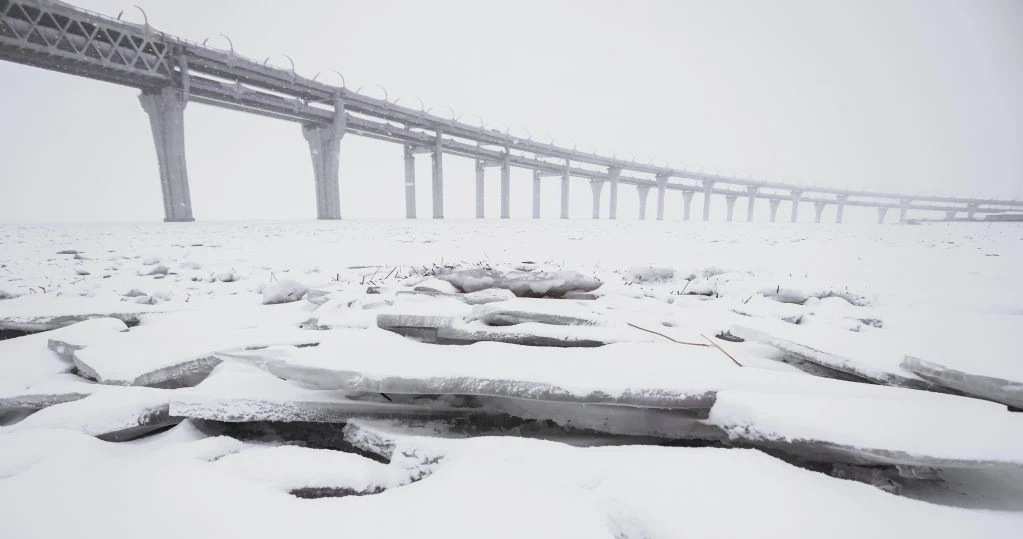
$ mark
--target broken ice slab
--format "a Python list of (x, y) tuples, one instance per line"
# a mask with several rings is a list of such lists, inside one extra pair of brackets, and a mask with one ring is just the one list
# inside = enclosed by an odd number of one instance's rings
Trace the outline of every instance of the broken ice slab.
[(922, 313), (917, 310), (896, 311), (887, 315), (889, 326), (900, 340), (906, 355), (903, 366), (925, 379), (970, 395), (1006, 404), (1018, 409), (1023, 398), (1023, 364), (1020, 360), (1020, 350), (1023, 346), (1023, 317), (1018, 314), (985, 313), (953, 309)]
[(605, 310), (599, 312), (576, 301), (553, 299), (519, 298), (468, 307), (448, 298), (422, 298), (418, 301), (401, 303), (376, 315), (378, 327), (424, 342), (443, 344), (470, 344), (475, 342), (490, 341), (535, 346), (578, 347), (594, 347), (616, 342), (649, 342), (664, 338), (621, 322), (602, 313), (619, 314)]
[[(691, 378), (687, 381), (678, 377), (680, 363), (726, 369), (729, 362), (718, 350), (707, 347), (689, 347), (673, 344), (617, 344), (595, 349), (524, 347), (499, 343), (479, 343), (463, 347), (440, 347), (414, 342), (383, 331), (340, 331), (316, 348), (243, 351), (218, 354), (223, 358), (235, 359), (259, 366), (280, 377), (323, 389), (335, 389), (357, 393), (442, 394), (505, 397), (591, 404), (612, 404), (682, 410), (706, 410), (713, 401), (713, 390)], [(674, 372), (675, 385), (668, 385), (654, 373)], [(357, 353), (358, 350), (377, 350), (374, 354)], [(622, 358), (628, 358), (628, 369), (623, 369)]]
[(44, 381), (21, 388), (11, 388), (0, 390), (0, 416), (14, 412), (30, 412), (65, 402), (70, 402), (84, 398), (95, 392), (98, 384), (92, 383), (72, 374), (58, 374)]
[(446, 327), (464, 319), (472, 317), (473, 308), (456, 299), (441, 297), (437, 298), (429, 297), (424, 297), (403, 301), (392, 307), (386, 307), (379, 310), (376, 315), (376, 324), (379, 328), (388, 330), (396, 333), (433, 342), (436, 338), (436, 330), (440, 327)]
[(73, 368), (70, 362), (62, 359), (60, 355), (48, 348), (48, 341), (53, 339), (84, 342), (119, 332), (127, 328), (121, 320), (110, 318), (100, 318), (85, 321), (61, 328), (0, 341), (0, 392), (5, 393), (16, 390), (20, 391), (32, 385), (46, 381), (61, 373), (69, 372)]
[(589, 307), (570, 300), (539, 299), (533, 298), (518, 298), (506, 301), (493, 302), (473, 307), (472, 317), (489, 326), (506, 326), (530, 322), (566, 326), (572, 325), (581, 326), (600, 326), (612, 323), (607, 318), (596, 313)]
[(458, 322), (449, 326), (436, 328), (433, 333), (435, 339), (425, 334), (416, 335), (404, 334), (417, 337), (420, 341), (442, 344), (470, 344), (478, 342), (496, 342), (529, 346), (562, 347), (597, 347), (620, 342), (654, 342), (664, 339), (653, 334), (628, 327), (559, 326), (541, 323), (521, 323), (513, 325), (491, 326), (476, 321), (465, 323)]
[(469, 305), (481, 305), (494, 302), (512, 299), (516, 297), (512, 291), (501, 288), (484, 288), (484, 289), (466, 293), (461, 295), (460, 299)]
[(114, 318), (98, 318), (81, 322), (56, 330), (37, 334), (33, 336), (47, 337), (47, 347), (64, 361), (71, 362), (75, 351), (101, 340), (113, 333), (120, 333), (128, 330), (127, 325), (121, 320)]
[[(497, 343), (481, 343), (455, 348), (416, 343), (383, 331), (344, 331), (315, 348), (288, 348), (222, 354), (226, 358), (247, 362), (282, 378), (323, 389), (395, 395), (461, 395), (474, 397), (481, 410), (549, 420), (607, 433), (678, 438), (715, 439), (787, 452), (805, 460), (857, 464), (935, 466), (1023, 465), (1023, 416), (1009, 413), (996, 404), (950, 395), (885, 386), (844, 382), (801, 374), (736, 367), (715, 348), (688, 347), (669, 343), (622, 343), (591, 349), (569, 348), (530, 348)], [(376, 354), (353, 353), (352, 350), (378, 350)]]
[(323, 337), (323, 332), (274, 325), (245, 329), (199, 328), (186, 324), (156, 323), (136, 327), (130, 331), (112, 335), (74, 352), (73, 360), (81, 375), (104, 384), (162, 387), (184, 387), (194, 385), (204, 379), (220, 361), (213, 354), (219, 350), (286, 345), (310, 345), (318, 343)]
[[(863, 390), (837, 392), (833, 394), (773, 393), (732, 390), (720, 391), (707, 423), (723, 429), (731, 439), (814, 462), (840, 462), (859, 465), (893, 465), (947, 467), (1023, 466), (1023, 416), (1007, 412), (997, 404), (952, 395), (909, 390), (902, 388), (845, 383)], [(824, 379), (806, 377), (811, 380), (838, 383)]]
[(457, 270), (446, 273), (438, 273), (437, 277), (451, 283), (462, 292), (473, 292), (489, 288), (501, 288), (509, 290), (519, 297), (560, 297), (569, 291), (586, 292), (593, 291), (601, 286), (601, 281), (571, 270), (541, 270), (527, 271), (517, 270), (503, 271), (495, 269), (474, 268), (463, 270)]
[(82, 399), (58, 404), (38, 411), (16, 424), (6, 428), (13, 431), (44, 428), (72, 430), (110, 441), (121, 441), (136, 438), (154, 430), (175, 424), (181, 419), (171, 417), (168, 412), (169, 390), (138, 387), (105, 387)]
[(868, 334), (825, 328), (819, 326), (805, 327), (776, 320), (756, 319), (741, 325), (734, 325), (728, 330), (731, 334), (746, 340), (764, 343), (809, 362), (874, 383), (930, 390), (940, 390), (938, 386), (901, 367), (903, 352)]
[(122, 301), (118, 298), (91, 298), (75, 296), (60, 296), (53, 294), (27, 295), (0, 302), (0, 330), (12, 330), (32, 332), (52, 330), (94, 318), (116, 318), (131, 326), (137, 324), (144, 314), (163, 312), (174, 309), (167, 304), (148, 305)]
[(656, 444), (664, 442), (664, 438), (647, 435), (633, 436), (606, 433), (603, 429), (585, 429), (580, 426), (562, 426), (553, 421), (537, 420), (510, 415), (506, 416), (485, 416), (481, 414), (462, 418), (432, 420), (412, 419), (354, 419), (347, 421), (342, 431), (344, 440), (357, 449), (386, 461), (391, 459), (399, 439), (417, 438), (432, 439), (460, 439), (481, 436), (510, 436), (548, 440), (578, 447), (621, 445)]
[(907, 355), (902, 364), (904, 368), (931, 382), (959, 391), (967, 395), (1004, 404), (1019, 410), (1023, 410), (1023, 382), (1011, 380), (967, 372)]
[(335, 390), (316, 390), (304, 388), (249, 365), (228, 362), (221, 365), (205, 380), (197, 386), (174, 391), (170, 398), (170, 412), (172, 416), (227, 422), (254, 422), (261, 421), (342, 423), (354, 417), (369, 418), (428, 418), (461, 417), (473, 411), (453, 408), (438, 400), (425, 400), (421, 403), (392, 402), (378, 394), (350, 396), (348, 392)]

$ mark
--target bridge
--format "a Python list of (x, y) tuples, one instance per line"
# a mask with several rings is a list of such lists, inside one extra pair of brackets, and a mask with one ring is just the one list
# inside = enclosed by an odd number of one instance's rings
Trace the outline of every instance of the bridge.
[(899, 209), (899, 222), (906, 222), (908, 211), (941, 212), (948, 221), (963, 213), (970, 221), (979, 215), (1023, 211), (1022, 201), (903, 194), (794, 185), (725, 176), (642, 163), (580, 151), (442, 117), (377, 98), (309, 78), (241, 56), (233, 50), (219, 50), (155, 30), (147, 23), (140, 25), (97, 14), (54, 0), (0, 0), (0, 59), (140, 89), (139, 101), (149, 118), (157, 155), (166, 221), (193, 221), (184, 146), (184, 110), (190, 101), (299, 123), (313, 162), (318, 219), (340, 219), (339, 158), (341, 141), (347, 133), (403, 145), (406, 218), (416, 218), (415, 158), (428, 153), (432, 161), (432, 218), (443, 219), (444, 155), (455, 155), (475, 160), (475, 217), (484, 218), (484, 181), (487, 168), (500, 169), (500, 217), (510, 218), (510, 169), (514, 166), (533, 171), (532, 218), (540, 218), (541, 183), (546, 178), (560, 179), (560, 218), (568, 219), (570, 177), (588, 179), (593, 198), (592, 219), (601, 218), (601, 193), (606, 184), (610, 193), (607, 217), (617, 219), (619, 185), (634, 185), (639, 199), (639, 218), (646, 219), (649, 192), (656, 192), (656, 219), (664, 219), (666, 190), (682, 191), (684, 220), (690, 220), (693, 195), (703, 193), (702, 219), (709, 220), (712, 197), (725, 197), (728, 221), (733, 220), (736, 200), (746, 198), (746, 220), (753, 221), (757, 200), (767, 199), (772, 223), (783, 200), (791, 203), (790, 221), (796, 222), (801, 204), (812, 204), (819, 222), (827, 205), (837, 206), (836, 221), (841, 224), (846, 206), (875, 207), (882, 224), (889, 209)]

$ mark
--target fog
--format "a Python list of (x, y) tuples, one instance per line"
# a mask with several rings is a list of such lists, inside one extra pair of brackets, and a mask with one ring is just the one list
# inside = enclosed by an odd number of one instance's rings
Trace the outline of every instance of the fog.
[[(339, 84), (338, 70), (351, 88), (416, 107), (421, 100), (433, 112), (571, 147), (663, 164), (796, 184), (920, 193), (1013, 198), (1023, 194), (1023, 4), (1014, 0), (855, 2), (792, 0), (769, 2), (646, 1), (390, 2), (315, 1), (275, 2), (138, 1), (154, 28), (226, 50), (228, 35), (240, 54), (284, 67), (292, 57), (300, 74)], [(5, 62), (0, 63), (0, 91), (5, 103), (0, 140), (0, 221), (155, 221), (163, 218), (156, 158), (148, 122), (133, 89)], [(307, 219), (315, 216), (312, 165), (298, 125), (192, 103), (185, 112), (187, 157), (194, 215), (198, 220)], [(402, 147), (348, 135), (341, 144), (341, 204), (344, 218), (398, 218), (404, 216)], [(473, 217), (473, 162), (449, 155), (445, 159), (445, 215), (456, 218)], [(512, 169), (512, 217), (530, 217), (531, 171)], [(140, 23), (143, 15), (126, 2), (82, 0), (79, 6)], [(417, 169), (419, 218), (429, 217), (429, 157), (420, 155)], [(590, 217), (590, 190), (584, 179), (572, 182), (572, 216)], [(543, 217), (558, 216), (558, 180), (544, 180)], [(490, 169), (487, 178), (487, 216), (498, 216), (498, 171)], [(633, 188), (619, 192), (619, 218), (635, 219), (638, 204)], [(681, 218), (681, 194), (668, 192), (666, 219)], [(846, 218), (874, 219), (873, 210), (849, 210)], [(715, 201), (715, 218), (724, 218), (724, 199)], [(768, 204), (760, 200), (757, 217), (767, 220)], [(805, 207), (800, 219), (813, 221), (812, 207)], [(656, 197), (650, 196), (648, 217), (653, 218)], [(745, 217), (745, 202), (738, 203), (737, 216)]]

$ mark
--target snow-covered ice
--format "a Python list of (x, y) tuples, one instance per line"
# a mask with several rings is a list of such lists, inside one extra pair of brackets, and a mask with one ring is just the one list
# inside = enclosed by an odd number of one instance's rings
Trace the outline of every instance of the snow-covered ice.
[[(216, 223), (0, 227), (0, 489), (0, 536), (191, 537), (314, 535), (337, 532), (360, 537), (653, 537), (782, 535), (789, 537), (1016, 537), (1023, 518), (1023, 415), (1008, 410), (1023, 376), (1017, 350), (1023, 349), (1023, 227), (1012, 224), (940, 224), (900, 227), (674, 222), (348, 221), (305, 223)], [(306, 432), (328, 433), (337, 445), (301, 438)], [(452, 516), (468, 497), (480, 501)], [(155, 519), (168, 511), (188, 517)]]

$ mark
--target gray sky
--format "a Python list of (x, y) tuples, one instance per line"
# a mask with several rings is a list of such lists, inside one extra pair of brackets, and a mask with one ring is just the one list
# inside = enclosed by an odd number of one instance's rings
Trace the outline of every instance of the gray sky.
[[(642, 2), (519, 0), (514, 2), (313, 0), (280, 2), (78, 0), (78, 5), (113, 16), (123, 9), (127, 20), (142, 22), (134, 1), (146, 10), (153, 27), (226, 49), (225, 33), (241, 54), (286, 67), (285, 53), (294, 58), (299, 73), (335, 82), (334, 68), (343, 73), (349, 85), (382, 98), (381, 84), (404, 104), (417, 106), (417, 97), (443, 116), (452, 108), (468, 122), (481, 116), (491, 125), (586, 150), (793, 183), (927, 193), (1015, 197), (1023, 195), (1023, 3), (1018, 0), (718, 0), (653, 0)], [(159, 180), (149, 124), (132, 89), (3, 62), (0, 66), (0, 94), (5, 102), (0, 140), (0, 221), (162, 220)], [(314, 218), (312, 166), (298, 125), (192, 103), (186, 110), (186, 146), (194, 214), (199, 220)], [(403, 217), (402, 147), (348, 135), (342, 143), (341, 190), (343, 217)], [(473, 216), (473, 162), (448, 155), (445, 159), (446, 216)], [(530, 216), (530, 172), (512, 169), (512, 216)], [(429, 158), (421, 155), (417, 164), (419, 216), (429, 216)], [(583, 179), (572, 183), (572, 215), (589, 216), (590, 189)], [(544, 217), (557, 215), (559, 182), (552, 178), (544, 183)], [(498, 171), (488, 170), (487, 216), (498, 215)], [(620, 216), (634, 218), (637, 198), (631, 188), (620, 193)], [(667, 218), (681, 217), (681, 195), (669, 192)], [(813, 219), (809, 204), (802, 218)], [(757, 212), (766, 218), (766, 201)]]

